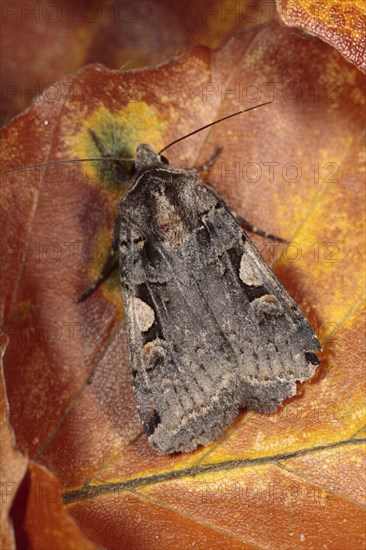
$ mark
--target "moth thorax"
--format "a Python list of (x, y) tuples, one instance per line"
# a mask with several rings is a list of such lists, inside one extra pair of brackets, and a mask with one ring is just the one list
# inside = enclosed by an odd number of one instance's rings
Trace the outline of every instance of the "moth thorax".
[(180, 244), (183, 240), (188, 228), (182, 216), (182, 212), (177, 207), (170, 199), (167, 195), (163, 194), (156, 198), (155, 207), (155, 220), (157, 233), (159, 233), (162, 239), (170, 242), (174, 245)]

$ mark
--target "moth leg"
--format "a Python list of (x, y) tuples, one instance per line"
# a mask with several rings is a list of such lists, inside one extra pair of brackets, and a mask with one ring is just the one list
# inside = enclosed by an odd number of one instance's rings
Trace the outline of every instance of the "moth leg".
[(263, 237), (278, 241), (281, 242), (286, 243), (290, 242), (288, 241), (287, 240), (272, 234), (266, 232), (256, 227), (246, 219), (239, 215), (235, 214), (235, 217), (238, 222), (243, 228), (248, 230)]
[(118, 231), (119, 227), (119, 217), (117, 216), (115, 224), (113, 239), (111, 248), (108, 256), (103, 267), (101, 272), (98, 277), (89, 288), (84, 291), (76, 300), (76, 303), (80, 303), (90, 296), (104, 281), (106, 281), (113, 271), (118, 267), (118, 263), (116, 253), (118, 249), (119, 239), (119, 235)]
[(199, 165), (193, 167), (195, 170), (200, 171), (204, 171), (206, 170), (213, 165), (216, 160), (222, 151), (222, 147), (217, 145), (212, 155), (203, 163)]

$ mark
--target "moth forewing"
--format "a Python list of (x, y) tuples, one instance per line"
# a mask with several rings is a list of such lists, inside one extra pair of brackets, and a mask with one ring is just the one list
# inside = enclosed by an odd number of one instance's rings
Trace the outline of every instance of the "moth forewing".
[(142, 422), (152, 445), (162, 454), (193, 450), (200, 444), (206, 444), (221, 435), (237, 415), (239, 408), (246, 407), (263, 412), (274, 412), (285, 398), (296, 394), (296, 382), (310, 378), (319, 362), (315, 354), (321, 347), (311, 327), (285, 289), (270, 270), (219, 195), (200, 181), (196, 172), (167, 166), (148, 145), (144, 144), (137, 149), (136, 166), (138, 170), (128, 191), (119, 206), (119, 258), (134, 389)]

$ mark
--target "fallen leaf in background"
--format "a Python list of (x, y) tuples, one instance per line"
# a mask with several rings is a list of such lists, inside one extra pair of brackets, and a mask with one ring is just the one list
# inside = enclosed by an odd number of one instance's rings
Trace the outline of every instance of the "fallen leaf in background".
[[(14, 449), (15, 442), (12, 429), (8, 422), (8, 406), (4, 385), (3, 368), (1, 364), (0, 391), (0, 405), (1, 409), (0, 430), (1, 443), (0, 466), (1, 495), (2, 499), (1, 518), (1, 546), (3, 550), (51, 548), (55, 550), (75, 549), (94, 550), (98, 548), (84, 536), (75, 522), (63, 505), (61, 488), (57, 479), (43, 467), (27, 459), (24, 455)], [(6, 349), (6, 336), (1, 334), (1, 351)]]
[(327, 0), (318, 3), (311, 0), (277, 0), (278, 11), (283, 22), (287, 25), (304, 29), (317, 36), (334, 47), (349, 61), (353, 63), (362, 71), (366, 73), (366, 35), (365, 31), (366, 21), (366, 3), (362, 0), (345, 1)]
[(210, 2), (206, 0), (121, 0), (101, 1), (85, 0), (81, 1), (59, 0), (53, 2), (38, 0), (34, 3), (20, 2), (4, 2), (2, 6), (2, 51), (8, 55), (2, 55), (2, 71), (3, 93), (0, 109), (0, 123), (4, 123), (27, 107), (33, 98), (42, 92), (46, 87), (87, 64), (97, 61), (112, 69), (131, 68), (155, 65), (164, 62), (196, 45), (204, 45), (217, 49), (236, 31), (273, 20), (277, 17), (274, 0), (260, 0), (255, 3), (251, 0), (241, 0), (232, 5), (225, 0)]
[[(18, 452), (14, 450), (14, 439), (12, 429), (8, 421), (8, 404), (5, 392), (2, 365), (1, 366), (0, 391), (0, 405), (1, 409), (0, 426), (1, 451), (0, 456), (0, 474), (2, 503), (0, 520), (1, 524), (1, 548), (9, 550), (15, 548), (14, 529), (11, 521), (9, 517), (9, 513), (19, 486), (27, 469), (27, 459)], [(7, 343), (6, 335), (1, 332), (0, 336), (1, 362)]]
[(21, 549), (25, 548), (34, 549), (49, 548), (53, 550), (63, 550), (67, 549), (80, 550), (98, 550), (99, 546), (90, 541), (81, 531), (76, 522), (67, 511), (63, 505), (60, 484), (56, 477), (45, 468), (31, 461), (29, 464), (27, 474), (17, 494), (11, 514), (14, 526), (16, 541), (16, 548)]
[(154, 453), (141, 429), (132, 393), (118, 277), (113, 277), (85, 302), (77, 306), (75, 299), (96, 276), (108, 251), (116, 204), (121, 193), (107, 166), (64, 165), (6, 175), (2, 193), (2, 226), (6, 227), (2, 308), (9, 344), (4, 360), (11, 421), (19, 449), (58, 476), (69, 511), (88, 538), (107, 548), (187, 548), (299, 548), (362, 548), (364, 543), (364, 495), (362, 490), (365, 432), (363, 349), (364, 206), (363, 165), (360, 153), (364, 129), (362, 116), (364, 76), (326, 44), (305, 34), (273, 24), (237, 36), (216, 52), (202, 47), (155, 69), (125, 72), (111, 71), (99, 65), (90, 66), (57, 83), (58, 97), (45, 95), (3, 129), (3, 157), (6, 167), (97, 155), (87, 128), (93, 128), (112, 155), (132, 156), (139, 142), (148, 142), (156, 149), (212, 120), (271, 97), (276, 102), (200, 133), (166, 151), (171, 164), (188, 168), (208, 158), (218, 144), (224, 149), (207, 178), (239, 214), (266, 230), (291, 240), (288, 249), (255, 237), (257, 245), (309, 319), (323, 342), (322, 364), (315, 376), (273, 416), (243, 412), (222, 438), (192, 453), (163, 457)]

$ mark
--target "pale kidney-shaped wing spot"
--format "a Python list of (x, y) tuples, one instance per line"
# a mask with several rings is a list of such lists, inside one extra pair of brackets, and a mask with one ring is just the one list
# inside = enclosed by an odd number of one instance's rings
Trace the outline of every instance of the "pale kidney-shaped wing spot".
[(247, 285), (252, 286), (259, 286), (263, 284), (259, 271), (256, 268), (248, 259), (245, 251), (241, 258), (240, 265), (239, 276), (242, 282)]
[(135, 297), (133, 299), (133, 312), (138, 325), (141, 332), (147, 332), (153, 324), (155, 320), (155, 315), (153, 309), (147, 304), (139, 298)]

